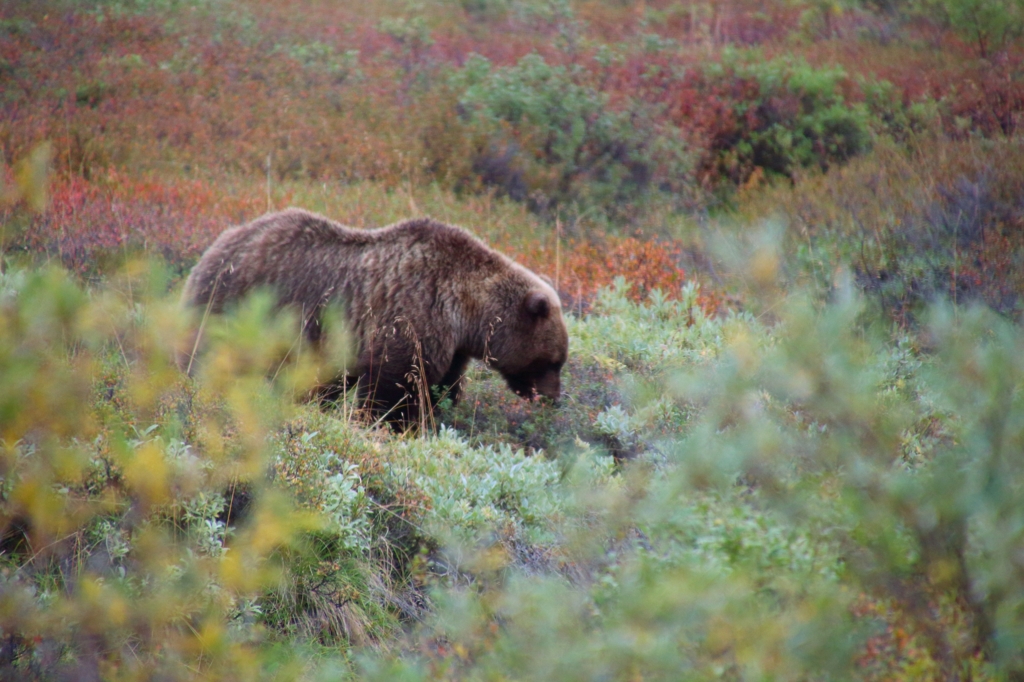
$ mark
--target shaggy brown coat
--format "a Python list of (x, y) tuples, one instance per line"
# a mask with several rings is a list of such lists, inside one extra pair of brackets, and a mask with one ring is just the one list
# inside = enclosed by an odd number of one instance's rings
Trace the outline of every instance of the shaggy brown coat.
[(560, 370), (567, 357), (568, 338), (557, 293), (542, 278), (490, 248), (464, 230), (429, 219), (409, 220), (376, 230), (355, 230), (308, 211), (293, 208), (264, 216), (252, 222), (226, 230), (203, 255), (185, 283), (184, 303), (217, 313), (259, 287), (270, 287), (282, 306), (292, 306), (300, 313), (306, 338), (315, 345), (321, 341), (321, 319), (326, 306), (340, 302), (358, 347), (355, 362), (344, 375), (320, 390), (322, 398), (339, 398), (349, 377), (359, 380), (359, 395), (375, 414), (402, 420), (417, 419), (425, 386), (436, 386), (457, 402), (461, 381), (470, 359), (479, 359), (502, 374), (512, 391), (528, 399), (538, 395), (556, 399), (560, 393)]

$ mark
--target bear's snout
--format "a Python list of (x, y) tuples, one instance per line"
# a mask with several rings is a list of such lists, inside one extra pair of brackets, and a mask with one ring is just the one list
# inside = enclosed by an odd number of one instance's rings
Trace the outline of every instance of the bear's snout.
[(560, 382), (560, 370), (550, 369), (542, 372), (526, 372), (519, 374), (506, 374), (505, 378), (511, 390), (524, 399), (532, 400), (538, 397), (548, 398), (557, 403), (561, 393)]
[(536, 394), (550, 399), (556, 402), (559, 398), (561, 393), (560, 386), (560, 373), (552, 371), (547, 373), (539, 378), (534, 387)]

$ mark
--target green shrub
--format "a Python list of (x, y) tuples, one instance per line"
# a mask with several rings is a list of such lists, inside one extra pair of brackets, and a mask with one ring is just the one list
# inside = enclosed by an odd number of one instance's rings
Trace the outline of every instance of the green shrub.
[(870, 150), (878, 134), (904, 140), (934, 127), (935, 113), (925, 104), (906, 105), (891, 83), (865, 78), (854, 80), (840, 67), (813, 67), (802, 58), (782, 57), (764, 60), (758, 52), (727, 52), (721, 62), (709, 64), (688, 77), (683, 110), (692, 111), (693, 125), (707, 137), (708, 154), (702, 162), (702, 173), (714, 179), (727, 178), (742, 185), (756, 172), (793, 177), (799, 169), (814, 168), (825, 170)]
[(1024, 30), (1024, 6), (1017, 0), (922, 0), (920, 9), (923, 13), (940, 16), (954, 30), (976, 49), (978, 56), (983, 59), (987, 59), (1005, 48), (1008, 42), (1021, 35)]
[(358, 67), (359, 59), (359, 50), (351, 49), (339, 54), (333, 46), (319, 41), (315, 41), (308, 43), (302, 43), (289, 46), (275, 46), (274, 53), (282, 52), (300, 63), (311, 71), (323, 73), (330, 77), (334, 84), (339, 85), (352, 80), (360, 80), (364, 77)]
[[(929, 332), (939, 352), (924, 362), (904, 346), (889, 350), (873, 329), (861, 327), (862, 308), (846, 284), (846, 300), (818, 314), (809, 307), (790, 306), (779, 343), (751, 362), (743, 348), (714, 380), (732, 388), (713, 398), (702, 427), (681, 444), (688, 480), (726, 483), (733, 475), (749, 481), (771, 500), (770, 506), (795, 519), (828, 520), (828, 533), (842, 550), (844, 579), (868, 594), (886, 600), (910, 617), (939, 676), (947, 679), (983, 660), (1009, 674), (1021, 670), (1019, 628), (1012, 613), (1024, 586), (1004, 570), (1002, 551), (993, 548), (1015, 536), (1020, 508), (1008, 492), (1021, 472), (1003, 456), (1016, 437), (1020, 329), (984, 310), (974, 310), (957, 320), (950, 310), (935, 310)], [(679, 383), (706, 396), (708, 376)], [(955, 605), (952, 612), (927, 606), (943, 599)], [(756, 404), (745, 403), (754, 390)]]
[(685, 284), (680, 299), (670, 299), (660, 290), (652, 291), (643, 304), (633, 303), (627, 295), (631, 285), (619, 276), (614, 286), (600, 290), (591, 312), (581, 319), (569, 318), (574, 353), (618, 363), (632, 371), (649, 374), (665, 368), (695, 362), (708, 362), (715, 358), (730, 328), (738, 324), (754, 324), (752, 319), (742, 314), (729, 313), (723, 318), (708, 317), (697, 303), (699, 286), (692, 281)]
[(501, 17), (507, 13), (510, 5), (513, 4), (507, 0), (459, 0), (459, 3), (464, 11), (472, 18), (479, 21)]
[(531, 52), (512, 67), (493, 68), (484, 57), (474, 56), (452, 78), (456, 88), (462, 92), (458, 102), (464, 117), (479, 131), (481, 141), (472, 168), (485, 185), (494, 186), (515, 200), (528, 202), (534, 209), (547, 214), (573, 205), (577, 213), (593, 206), (614, 215), (631, 202), (639, 202), (652, 191), (679, 189), (690, 171), (690, 159), (679, 131), (656, 119), (654, 109), (637, 102), (613, 109), (607, 96), (586, 83), (580, 72), (568, 67), (550, 65), (539, 55)]

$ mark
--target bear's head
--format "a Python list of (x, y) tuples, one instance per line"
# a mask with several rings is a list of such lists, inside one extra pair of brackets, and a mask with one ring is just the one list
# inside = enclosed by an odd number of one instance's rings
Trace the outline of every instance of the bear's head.
[(568, 334), (562, 315), (560, 301), (553, 287), (532, 273), (524, 269), (523, 275), (506, 292), (504, 309), (499, 316), (500, 321), (492, 331), (488, 351), (488, 364), (501, 374), (512, 391), (523, 398), (530, 399), (541, 396), (557, 400), (561, 394), (560, 373), (568, 354)]

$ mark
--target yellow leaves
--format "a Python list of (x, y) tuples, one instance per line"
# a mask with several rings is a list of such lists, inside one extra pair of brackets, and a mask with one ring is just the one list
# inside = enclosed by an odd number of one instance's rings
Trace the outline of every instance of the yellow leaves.
[(206, 619), (202, 624), (200, 629), (196, 636), (196, 644), (202, 652), (216, 655), (223, 652), (228, 642), (223, 624), (213, 619)]
[(776, 250), (767, 248), (760, 248), (753, 255), (750, 265), (750, 275), (756, 285), (765, 288), (776, 286), (780, 262), (780, 258), (779, 254)]
[(246, 561), (246, 557), (240, 551), (228, 551), (220, 561), (218, 565), (218, 577), (221, 583), (228, 589), (240, 593), (248, 593), (257, 590), (263, 582), (259, 571), (254, 571), (252, 566)]
[(756, 341), (747, 326), (736, 325), (725, 330), (727, 347), (736, 361), (741, 372), (746, 375), (751, 375), (756, 371), (760, 363), (760, 351)]
[(246, 521), (244, 528), (232, 542), (227, 551), (220, 559), (216, 568), (218, 580), (225, 589), (238, 594), (251, 594), (272, 584), (280, 578), (276, 565), (267, 560), (281, 549), (301, 549), (306, 532), (323, 529), (322, 518), (311, 512), (296, 509), (285, 495), (271, 489), (264, 489), (260, 493), (251, 517)]
[(249, 547), (260, 556), (265, 556), (282, 546), (287, 546), (295, 544), (300, 534), (305, 532), (319, 529), (323, 525), (318, 516), (310, 512), (296, 510), (282, 494), (267, 490), (251, 523), (251, 530), (247, 538)]
[(592, 356), (595, 362), (604, 370), (611, 372), (618, 372), (626, 369), (626, 365), (612, 357), (606, 355), (596, 354)]
[(252, 533), (250, 545), (258, 554), (264, 555), (281, 545), (287, 543), (292, 537), (292, 528), (291, 519), (283, 518), (264, 508), (254, 520), (254, 526), (259, 531)]
[(99, 631), (111, 628), (119, 628), (128, 624), (131, 614), (131, 607), (124, 597), (101, 580), (93, 576), (86, 576), (78, 585), (78, 607), (83, 617), (83, 622), (87, 623), (90, 630)]
[(94, 368), (89, 353), (77, 346), (76, 321), (84, 303), (83, 296), (64, 274), (54, 269), (48, 269), (25, 276), (14, 301), (0, 305), (0, 438), (13, 445), (32, 433), (36, 442), (45, 434), (61, 438), (74, 435), (89, 439), (92, 433), (89, 412), (80, 408), (88, 399), (90, 376)]
[(55, 480), (68, 485), (81, 483), (84, 469), (88, 464), (87, 455), (81, 450), (75, 447), (55, 447), (51, 463), (52, 470)]
[(170, 499), (171, 493), (169, 489), (170, 473), (164, 457), (163, 448), (155, 441), (150, 441), (142, 446), (125, 466), (125, 478), (132, 490), (138, 497), (143, 504), (147, 506), (164, 504)]
[(721, 617), (711, 618), (711, 622), (707, 626), (706, 638), (704, 644), (709, 654), (713, 657), (723, 657), (728, 655), (732, 650), (736, 643), (732, 624), (729, 620)]
[[(71, 495), (66, 484), (55, 478), (52, 470), (45, 466), (37, 465), (17, 478), (7, 502), (0, 512), (9, 518), (20, 515), (26, 518), (31, 534), (30, 543), (33, 552), (45, 550), (74, 531), (91, 516), (95, 505)], [(79, 474), (78, 470), (74, 470), (72, 474)]]
[(506, 550), (499, 545), (495, 545), (472, 556), (469, 563), (474, 571), (482, 574), (498, 572), (508, 566), (510, 562), (510, 558)]
[(13, 187), (7, 187), (2, 184), (3, 180), (0, 174), (0, 205), (7, 204), (13, 204), (24, 201), (29, 208), (36, 212), (43, 212), (46, 208), (48, 199), (47, 182), (52, 160), (52, 144), (47, 141), (38, 144), (21, 160), (15, 166), (15, 183)]
[[(5, 567), (15, 565), (16, 579), (0, 573), (0, 629), (52, 639), (55, 645), (72, 649), (91, 637), (83, 651), (121, 652), (129, 640), (134, 663), (110, 653), (108, 676), (146, 679), (153, 670), (182, 666), (198, 677), (256, 678), (260, 661), (234, 624), (238, 609), (248, 603), (259, 614), (259, 597), (294, 579), (292, 560), (310, 551), (309, 533), (325, 529), (320, 515), (296, 509), (288, 495), (274, 491), (268, 480), (268, 440), (294, 406), (296, 394), (306, 389), (317, 368), (312, 353), (296, 353), (295, 325), (273, 323), (265, 306), (225, 317), (194, 380), (180, 373), (173, 356), (191, 329), (174, 296), (166, 296), (167, 278), (136, 263), (89, 291), (57, 269), (27, 272), (3, 280), (0, 311), (0, 533), (18, 535), (13, 557), (4, 549)], [(224, 506), (237, 503), (227, 488), (237, 481), (252, 495), (227, 526)], [(244, 637), (254, 637), (259, 625), (246, 626)]]
[(929, 577), (933, 584), (944, 587), (954, 585), (961, 577), (962, 572), (960, 566), (953, 560), (948, 558), (944, 558), (939, 560), (933, 561), (927, 567)]
[(64, 501), (42, 481), (34, 478), (28, 478), (19, 482), (11, 494), (10, 498), (16, 508), (23, 510), (28, 513), (34, 524), (34, 529), (38, 532), (44, 532), (48, 535), (55, 535), (61, 530), (60, 523)]

